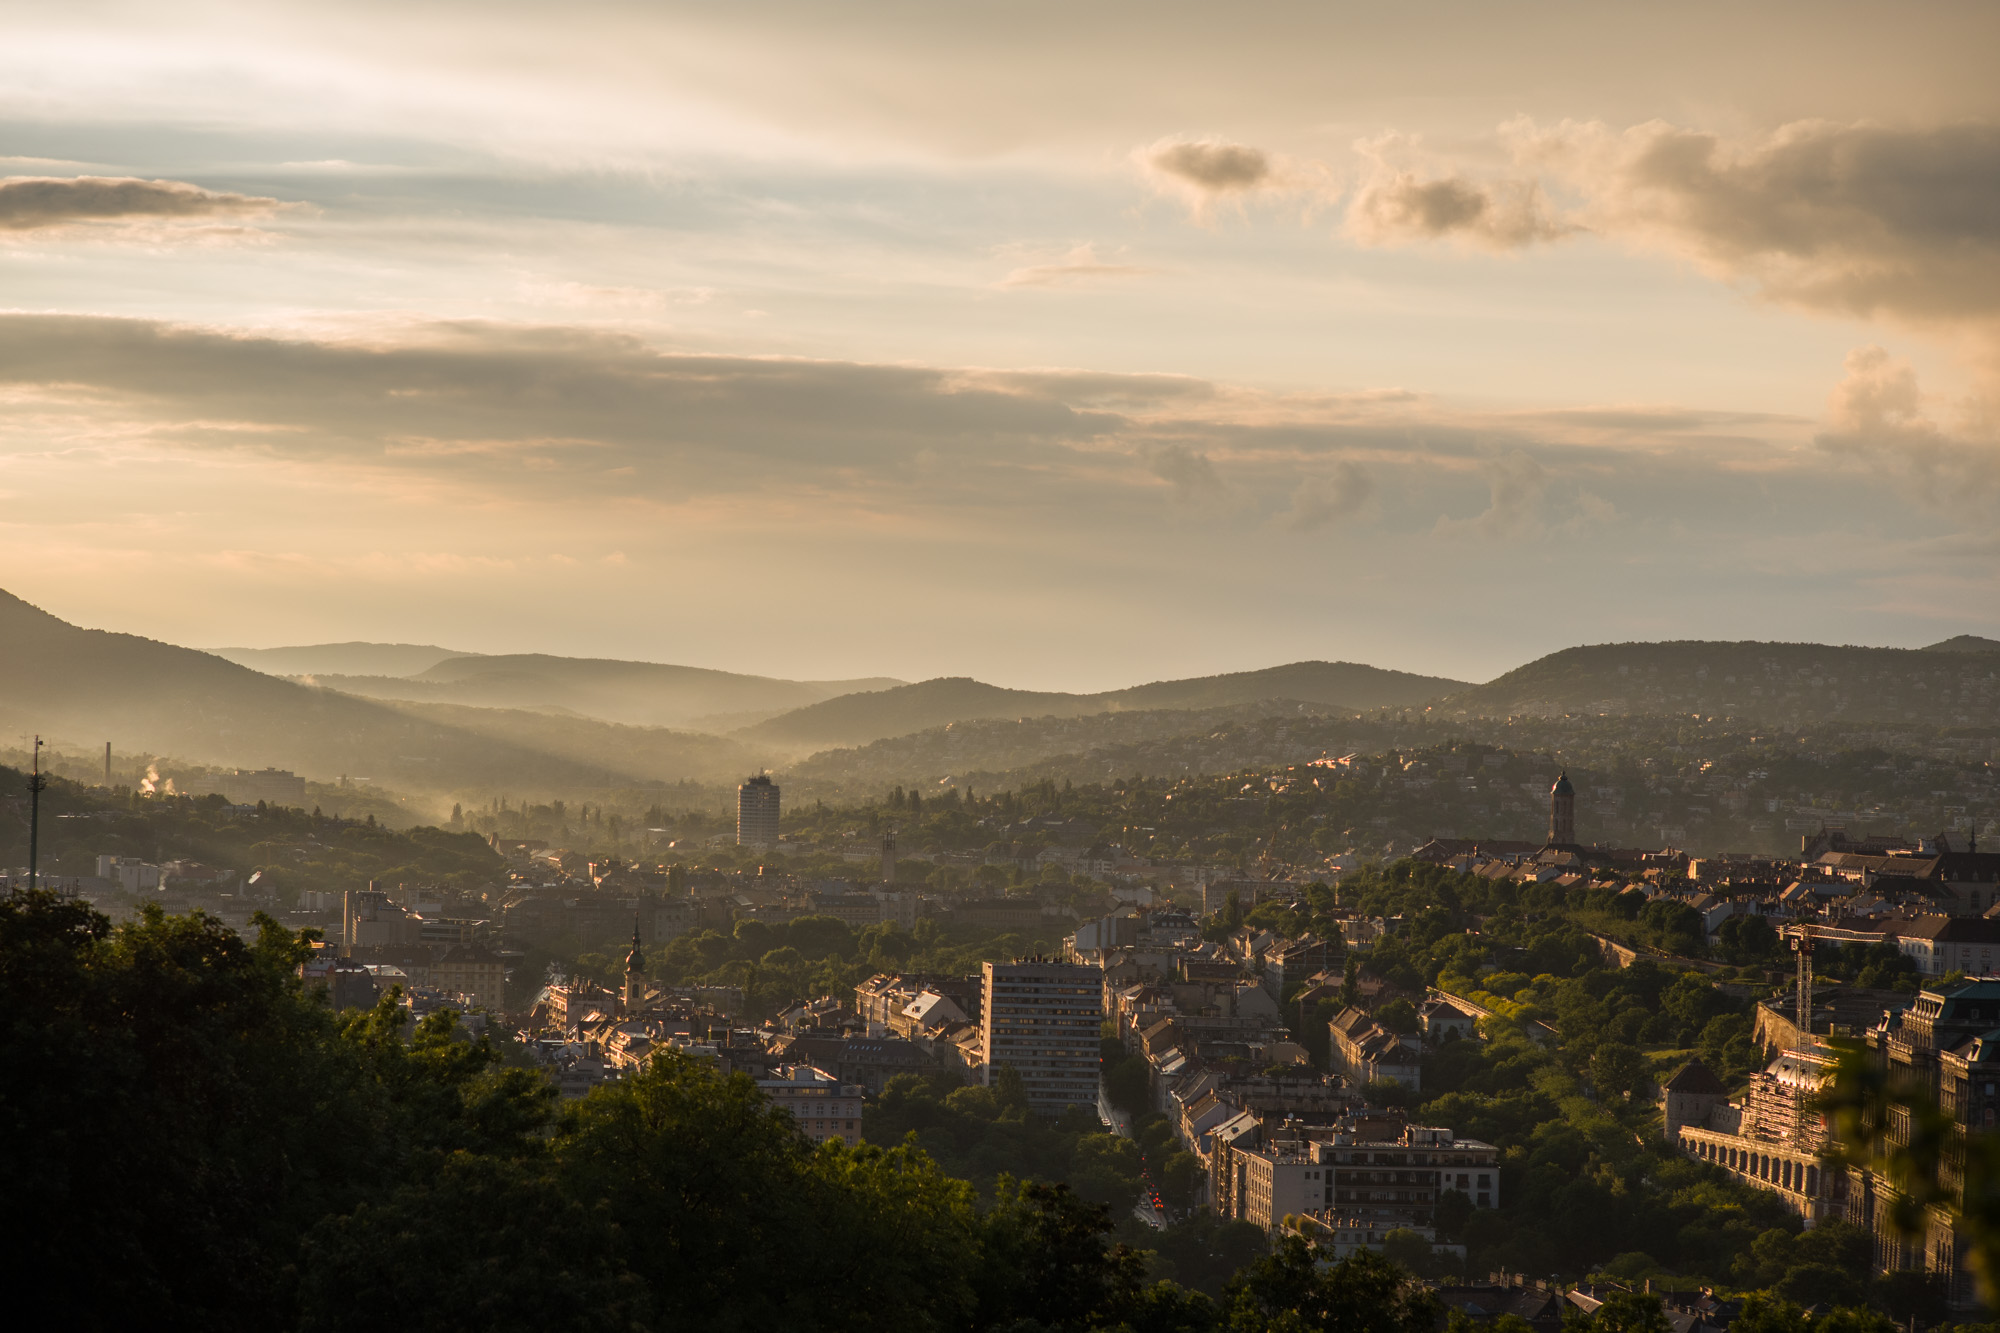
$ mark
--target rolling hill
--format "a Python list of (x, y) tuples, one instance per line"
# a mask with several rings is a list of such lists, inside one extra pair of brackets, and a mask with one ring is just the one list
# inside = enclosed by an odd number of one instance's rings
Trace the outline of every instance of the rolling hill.
[[(1288, 745), (1288, 737), (1317, 732), (1338, 717), (1355, 736), (1387, 724), (1354, 722), (1352, 712), (1296, 702), (1262, 701), (1214, 708), (1101, 712), (1079, 716), (965, 720), (852, 748), (821, 751), (785, 770), (787, 780), (850, 798), (877, 794), (893, 784), (942, 784), (947, 779), (988, 789), (1000, 775), (1037, 774), (1053, 762), (1094, 778), (1131, 774), (1153, 776), (1227, 770), (1252, 762), (1315, 759), (1321, 752)], [(1272, 742), (1260, 748), (1249, 743), (1252, 737)]]
[(2000, 653), (2000, 640), (1968, 634), (1962, 634), (1927, 646), (1921, 651), (1930, 652), (1986, 653)]
[(1572, 648), (1543, 657), (1435, 705), (1443, 716), (1700, 713), (1760, 720), (1776, 724), (1813, 721), (1916, 722), (1941, 726), (1992, 726), (2000, 723), (2000, 652), (1965, 646), (1966, 636), (1921, 650), (1783, 643), (1695, 641), (1611, 644)]
[(208, 649), (213, 655), (268, 674), (293, 676), (329, 674), (396, 677), (414, 675), (448, 659), (475, 656), (462, 651), (430, 645), (347, 642), (262, 649), (233, 647)]
[(961, 721), (1051, 716), (1066, 717), (1135, 710), (1195, 710), (1276, 701), (1293, 701), (1354, 710), (1425, 703), (1464, 687), (1460, 682), (1347, 663), (1303, 662), (1263, 670), (1162, 682), (1092, 694), (1013, 690), (966, 678), (941, 678), (891, 689), (845, 695), (786, 713), (734, 733), (742, 739), (798, 753), (839, 746), (855, 746)]
[(510, 789), (527, 793), (646, 780), (739, 778), (759, 758), (751, 749), (716, 737), (659, 733), (610, 742), (601, 725), (495, 710), (411, 711), (258, 672), (211, 654), (126, 634), (79, 628), (0, 591), (0, 639), (10, 646), (0, 657), (0, 732), (41, 734), (78, 747), (111, 742), (117, 752), (172, 756), (200, 763), (288, 768), (315, 779), (358, 774), (414, 794)]
[(628, 725), (720, 731), (741, 727), (766, 717), (858, 691), (878, 691), (902, 685), (891, 677), (841, 681), (794, 681), (667, 664), (532, 654), (451, 657), (407, 676), (315, 674), (311, 682), (368, 698), (517, 709), (559, 710)]

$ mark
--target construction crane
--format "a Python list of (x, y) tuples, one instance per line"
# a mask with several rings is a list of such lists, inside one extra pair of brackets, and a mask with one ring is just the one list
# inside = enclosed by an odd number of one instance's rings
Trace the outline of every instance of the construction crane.
[(1799, 922), (1786, 927), (1784, 932), (1790, 939), (1792, 949), (1796, 956), (1797, 981), (1795, 1022), (1802, 1035), (1810, 1039), (1812, 1032), (1811, 1022), (1813, 981), (1812, 956), (1815, 949), (1811, 923)]

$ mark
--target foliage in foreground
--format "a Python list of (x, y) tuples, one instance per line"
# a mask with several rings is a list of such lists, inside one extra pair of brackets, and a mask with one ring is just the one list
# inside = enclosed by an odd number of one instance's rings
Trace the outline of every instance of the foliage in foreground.
[(746, 1078), (670, 1053), (639, 1075), (560, 1108), (545, 1080), (456, 1033), (448, 1013), (409, 1027), (392, 1003), (341, 1022), (301, 991), (293, 973), (304, 945), (271, 922), (248, 944), (209, 918), (151, 915), (119, 929), (87, 908), (42, 894), (0, 898), (0, 1141), (0, 1269), (15, 1289), (63, 1293), (68, 1321), (82, 1327), (534, 1330), (756, 1329), (1217, 1331), (1429, 1328), (1428, 1301), (1392, 1263), (1368, 1255), (1321, 1269), (1293, 1245), (1257, 1259), (1222, 1286), (1220, 1297), (1147, 1278), (1146, 1255), (1112, 1241), (1109, 1211), (1059, 1185), (999, 1179), (983, 1209), (969, 1183), (946, 1176), (920, 1147), (812, 1147)]

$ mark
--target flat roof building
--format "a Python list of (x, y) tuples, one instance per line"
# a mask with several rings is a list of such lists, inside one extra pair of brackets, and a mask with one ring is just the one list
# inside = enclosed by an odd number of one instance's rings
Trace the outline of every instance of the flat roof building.
[(779, 837), (780, 809), (780, 789), (767, 775), (757, 775), (739, 786), (739, 803), (737, 841), (739, 845), (765, 849), (775, 846)]
[(999, 1068), (1012, 1065), (1021, 1076), (1031, 1108), (1039, 1114), (1055, 1115), (1072, 1106), (1096, 1107), (1100, 1067), (1103, 973), (1099, 967), (1038, 960), (983, 964), (982, 1012), (981, 1019), (984, 1056), (981, 1081), (990, 1086), (997, 1082)]
[(864, 1089), (858, 1085), (844, 1083), (824, 1071), (805, 1065), (780, 1065), (770, 1076), (756, 1079), (757, 1086), (776, 1104), (790, 1112), (800, 1132), (816, 1144), (830, 1139), (851, 1145), (860, 1144)]

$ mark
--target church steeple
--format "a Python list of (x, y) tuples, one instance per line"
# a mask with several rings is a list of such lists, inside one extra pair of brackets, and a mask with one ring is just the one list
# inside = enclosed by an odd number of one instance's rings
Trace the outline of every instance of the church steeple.
[(621, 1006), (627, 1016), (633, 1016), (643, 1004), (645, 991), (644, 962), (638, 917), (635, 913), (632, 947), (626, 959), (624, 981)]
[(1550, 794), (1550, 816), (1548, 844), (1552, 846), (1571, 846), (1576, 843), (1575, 822), (1575, 792), (1564, 768), (1552, 786)]

